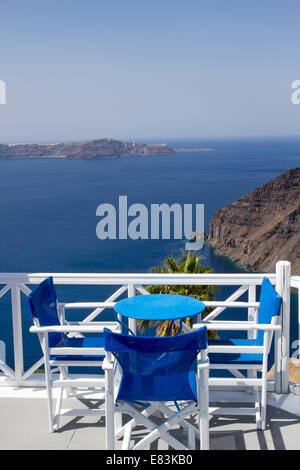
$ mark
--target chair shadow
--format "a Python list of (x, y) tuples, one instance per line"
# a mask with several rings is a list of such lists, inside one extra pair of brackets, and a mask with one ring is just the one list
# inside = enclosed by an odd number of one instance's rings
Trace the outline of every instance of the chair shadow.
[[(248, 416), (233, 416), (219, 417), (215, 416), (210, 419), (210, 431), (211, 449), (218, 450), (247, 450), (249, 446), (247, 442), (250, 438), (254, 443), (255, 439), (258, 445), (257, 450), (268, 450), (272, 448), (275, 450), (286, 450), (284, 435), (288, 435), (288, 427), (298, 425), (300, 431), (300, 417), (296, 415), (269, 405), (268, 407), (266, 429), (265, 431), (257, 429), (254, 417)], [(218, 427), (223, 429), (218, 432)], [(240, 405), (245, 407), (245, 404)], [(300, 442), (298, 449), (300, 449)]]
[[(62, 433), (66, 431), (74, 431), (86, 428), (98, 428), (100, 427), (105, 428), (105, 418), (103, 417), (98, 418), (96, 422), (86, 422), (82, 421), (83, 417), (77, 416), (79, 417), (75, 417), (63, 425), (61, 425), (57, 433)], [(105, 403), (104, 400), (91, 400), (79, 398), (72, 398), (68, 400), (76, 400), (84, 405), (87, 409), (99, 409)]]
[[(286, 450), (285, 438), (283, 434), (287, 434), (289, 426), (294, 426), (298, 424), (300, 429), (300, 417), (281, 409), (268, 405), (267, 424), (265, 432), (256, 428), (255, 418), (251, 416), (213, 416), (210, 420), (210, 450), (248, 450), (249, 439), (252, 443), (251, 447), (257, 450), (267, 450), (273, 448), (276, 450)], [(67, 430), (78, 431), (85, 428), (100, 428), (105, 429), (105, 418), (101, 417), (93, 422), (84, 422), (82, 417), (75, 417), (59, 428), (58, 433), (62, 433)], [(131, 441), (131, 445), (135, 445), (137, 442), (148, 434), (149, 430), (141, 426), (136, 426), (132, 432)], [(187, 432), (179, 427), (170, 431), (170, 434), (185, 445), (187, 445)], [(102, 407), (104, 400), (95, 400), (79, 399), (79, 401), (89, 409)], [(164, 421), (161, 414), (157, 413), (150, 418), (159, 426)], [(150, 450), (159, 450), (162, 444), (157, 440), (150, 445)], [(123, 424), (125, 424), (131, 419), (128, 415), (123, 415)], [(172, 447), (165, 442), (163, 445), (165, 449), (172, 450)], [(193, 425), (197, 426), (195, 417), (189, 420)], [(196, 449), (199, 449), (199, 442), (196, 438)], [(119, 445), (121, 445), (122, 439), (118, 439)], [(245, 403), (241, 403), (240, 406), (245, 406)]]

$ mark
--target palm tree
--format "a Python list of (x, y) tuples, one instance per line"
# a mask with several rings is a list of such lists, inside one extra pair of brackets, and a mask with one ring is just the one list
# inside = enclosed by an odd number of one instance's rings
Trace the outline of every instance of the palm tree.
[[(185, 253), (182, 249), (181, 257), (178, 261), (173, 256), (168, 256), (165, 260), (162, 266), (154, 266), (151, 271), (156, 273), (163, 274), (167, 273), (172, 274), (182, 273), (189, 274), (205, 274), (215, 272), (210, 267), (202, 265), (199, 261), (203, 259), (194, 252), (191, 256), (191, 252)], [(210, 285), (205, 286), (199, 285), (156, 285), (152, 286), (148, 286), (147, 289), (151, 294), (172, 294), (183, 295), (193, 297), (203, 301), (207, 301), (214, 300), (218, 287)], [(156, 327), (156, 336), (168, 336), (172, 321), (166, 321), (156, 322), (145, 320), (140, 320), (138, 323), (139, 329), (143, 332), (149, 327)], [(172, 336), (179, 332), (179, 327), (173, 323), (171, 333)], [(191, 328), (193, 323), (193, 318), (188, 318), (183, 321)], [(216, 338), (218, 337), (215, 332), (209, 331), (209, 338)], [(205, 317), (212, 309), (206, 308), (202, 315)]]

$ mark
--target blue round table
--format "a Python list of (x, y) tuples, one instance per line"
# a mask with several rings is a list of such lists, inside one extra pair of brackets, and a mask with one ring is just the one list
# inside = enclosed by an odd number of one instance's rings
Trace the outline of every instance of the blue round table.
[(123, 316), (140, 320), (145, 320), (160, 321), (182, 319), (200, 314), (205, 308), (204, 303), (197, 299), (191, 297), (178, 295), (166, 294), (153, 294), (149, 295), (144, 295), (127, 298), (117, 302), (114, 308), (117, 313)]

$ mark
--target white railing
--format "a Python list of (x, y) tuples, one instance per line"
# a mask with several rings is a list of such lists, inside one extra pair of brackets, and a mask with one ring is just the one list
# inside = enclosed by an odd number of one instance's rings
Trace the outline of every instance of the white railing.
[[(28, 285), (34, 285), (39, 283), (47, 277), (52, 275), (55, 284), (68, 285), (110, 285), (117, 286), (117, 290), (105, 301), (93, 302), (59, 303), (59, 315), (64, 319), (65, 309), (91, 309), (91, 313), (82, 321), (91, 322), (98, 318), (105, 309), (113, 309), (118, 298), (125, 293), (130, 297), (139, 294), (148, 295), (147, 286), (152, 285), (203, 285), (234, 286), (238, 287), (225, 301), (210, 301), (204, 302), (206, 306), (215, 308), (206, 319), (215, 319), (227, 308), (246, 308), (248, 312), (248, 320), (255, 321), (259, 305), (256, 298), (256, 286), (261, 285), (264, 277), (268, 277), (284, 300), (281, 313), (282, 333), (278, 333), (275, 337), (275, 372), (274, 389), (276, 393), (287, 393), (289, 389), (289, 374), (288, 370), (289, 354), (290, 308), (290, 286), (300, 289), (300, 277), (291, 277), (290, 263), (286, 261), (279, 261), (276, 266), (276, 272), (272, 274), (241, 273), (231, 274), (157, 274), (85, 274), (63, 273), (6, 273), (0, 274), (0, 285), (4, 286), (0, 291), (0, 298), (10, 292), (12, 309), (13, 346), (14, 352), (14, 370), (3, 361), (0, 361), (0, 386), (10, 385), (19, 386), (31, 386), (42, 385), (35, 372), (43, 363), (42, 357), (25, 372), (24, 367), (21, 295), (27, 296), (31, 291)], [(248, 291), (248, 302), (242, 302), (237, 300)], [(136, 321), (132, 319), (128, 323), (132, 331), (136, 329)], [(256, 332), (250, 332), (253, 338)], [(26, 310), (23, 315), (29, 315)]]

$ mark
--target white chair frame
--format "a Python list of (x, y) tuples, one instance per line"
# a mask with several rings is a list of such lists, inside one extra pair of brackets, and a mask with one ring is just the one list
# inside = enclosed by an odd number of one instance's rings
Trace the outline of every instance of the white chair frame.
[[(265, 431), (266, 425), (267, 393), (267, 379), (268, 357), (272, 342), (274, 331), (281, 331), (281, 325), (277, 324), (281, 319), (277, 316), (272, 319), (271, 324), (258, 324), (253, 322), (231, 321), (219, 321), (215, 320), (209, 321), (204, 321), (198, 324), (194, 324), (193, 328), (196, 329), (205, 325), (208, 330), (221, 331), (245, 331), (254, 333), (260, 330), (264, 331), (263, 346), (225, 346), (219, 345), (208, 346), (208, 353), (259, 354), (263, 354), (263, 359), (261, 364), (210, 364), (210, 369), (218, 369), (229, 370), (234, 377), (224, 378), (209, 378), (209, 386), (210, 390), (215, 387), (223, 389), (230, 387), (252, 389), (254, 408), (228, 407), (210, 407), (209, 411), (210, 415), (254, 415), (256, 420), (257, 428)], [(240, 372), (243, 370), (248, 371), (246, 376)], [(256, 376), (258, 372), (261, 372), (261, 377)]]
[[(105, 416), (105, 409), (62, 409), (63, 392), (66, 390), (66, 398), (80, 398), (81, 396), (76, 394), (76, 390), (83, 389), (83, 396), (91, 389), (96, 389), (101, 393), (96, 397), (105, 400), (105, 380), (104, 376), (87, 376), (74, 378), (69, 375), (68, 367), (93, 367), (102, 368), (103, 361), (65, 360), (51, 360), (50, 356), (69, 356), (74, 355), (79, 356), (86, 355), (105, 356), (105, 352), (104, 348), (49, 347), (48, 338), (48, 333), (63, 333), (78, 337), (82, 337), (84, 333), (103, 333), (105, 327), (120, 333), (120, 325), (116, 322), (88, 322), (68, 323), (64, 321), (64, 324), (59, 326), (47, 326), (41, 327), (37, 318), (34, 318), (34, 325), (30, 329), (30, 333), (37, 333), (42, 349), (44, 358), (45, 376), (48, 405), (48, 415), (50, 432), (59, 431), (60, 419), (63, 416), (73, 417), (94, 415), (99, 416)], [(59, 388), (58, 396), (54, 406), (53, 388)], [(52, 374), (58, 370), (60, 374), (58, 379), (52, 378)]]
[[(198, 355), (197, 362), (197, 403), (193, 402), (183, 403), (183, 407), (178, 411), (174, 411), (163, 402), (149, 402), (148, 406), (141, 410), (129, 403), (123, 400), (116, 400), (118, 389), (118, 385), (121, 369), (117, 361), (111, 352), (107, 352), (103, 365), (106, 383), (105, 387), (106, 399), (106, 444), (107, 450), (111, 450), (115, 449), (115, 439), (123, 436), (122, 450), (141, 450), (159, 438), (165, 441), (176, 450), (194, 450), (196, 435), (200, 440), (200, 450), (209, 450), (209, 419), (208, 408), (209, 404), (208, 389), (209, 362), (206, 350), (202, 350)], [(131, 432), (137, 425), (141, 425), (146, 428), (148, 428), (150, 432), (136, 444), (130, 448), (131, 436)], [(167, 432), (176, 425), (188, 431), (188, 447), (184, 445)], [(115, 413), (128, 414), (132, 419), (118, 430), (115, 429)], [(150, 418), (156, 411), (160, 411), (167, 419), (158, 427)], [(198, 424), (198, 428), (193, 425), (184, 418), (192, 415), (197, 415)]]

